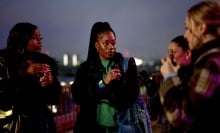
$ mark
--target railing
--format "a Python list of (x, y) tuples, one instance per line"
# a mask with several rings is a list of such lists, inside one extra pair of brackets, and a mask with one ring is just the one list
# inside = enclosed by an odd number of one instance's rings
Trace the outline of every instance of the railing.
[(60, 97), (59, 103), (56, 108), (57, 108), (57, 112), (55, 114), (54, 112), (54, 117), (56, 124), (58, 133), (65, 133), (67, 131), (72, 130), (75, 123), (76, 117), (76, 113), (74, 109), (74, 102), (72, 98), (71, 89), (71, 85), (69, 84), (62, 86), (62, 93)]
[[(74, 125), (75, 125), (77, 115), (76, 114), (74, 100), (73, 102), (71, 91), (71, 84), (65, 84), (67, 85), (62, 85), (62, 93), (60, 96), (59, 104), (57, 106), (55, 110), (54, 117), (56, 124), (58, 133), (65, 133), (68, 131), (72, 130)], [(142, 87), (148, 87), (146, 88), (142, 88), (141, 86), (141, 93), (144, 98), (147, 105), (150, 106), (147, 108), (151, 110), (148, 110), (152, 118), (152, 113), (156, 113), (154, 112), (159, 110), (157, 110), (151, 111), (155, 108), (152, 109), (152, 105), (156, 105), (155, 104), (154, 102), (151, 106), (150, 104), (153, 103), (150, 101), (158, 96), (157, 93), (152, 93), (154, 94), (153, 96), (149, 97), (148, 94), (151, 93), (150, 91), (154, 91), (157, 92), (158, 90), (159, 85), (162, 80), (160, 73), (153, 73), (150, 75), (147, 76), (149, 77), (145, 77), (146, 79), (143, 78), (141, 83), (145, 83), (141, 85), (147, 85)], [(51, 110), (53, 110), (53, 107), (51, 107)]]

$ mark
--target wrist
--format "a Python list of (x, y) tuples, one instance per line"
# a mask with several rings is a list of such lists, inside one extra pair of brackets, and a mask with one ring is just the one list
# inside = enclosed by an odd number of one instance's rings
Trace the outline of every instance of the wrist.
[(166, 79), (171, 78), (177, 75), (175, 74), (177, 73), (172, 72), (170, 73), (169, 73), (164, 76), (164, 80), (168, 80)]

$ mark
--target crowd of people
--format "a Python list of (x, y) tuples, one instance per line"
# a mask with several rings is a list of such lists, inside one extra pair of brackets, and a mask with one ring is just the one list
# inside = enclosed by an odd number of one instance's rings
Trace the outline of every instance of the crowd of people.
[[(185, 21), (185, 34), (174, 37), (169, 43), (168, 48), (168, 55), (160, 59), (162, 64), (159, 72), (162, 80), (155, 90), (158, 91), (157, 99), (159, 102), (156, 110), (160, 112), (159, 117), (162, 128), (161, 133), (192, 133), (219, 132), (218, 121), (220, 118), (220, 89), (220, 47), (220, 2), (213, 0), (204, 0), (194, 5), (187, 10)], [(85, 133), (89, 131), (97, 133), (152, 133), (151, 121), (157, 117), (152, 117), (145, 100), (142, 96), (138, 69), (133, 57), (124, 57), (121, 53), (117, 51), (117, 39), (116, 34), (109, 22), (96, 21), (91, 28), (87, 59), (78, 68), (74, 82), (71, 87), (73, 99), (76, 104), (77, 118), (74, 128), (74, 133)], [(41, 52), (42, 48), (42, 38), (39, 28), (34, 24), (27, 22), (19, 22), (14, 25), (9, 32), (5, 49), (0, 49), (0, 133), (57, 133), (56, 125), (51, 111), (47, 105), (57, 105), (59, 101), (59, 97), (62, 88), (58, 79), (58, 62), (52, 57)], [(145, 82), (142, 78), (140, 82)], [(152, 88), (148, 88), (147, 93)]]

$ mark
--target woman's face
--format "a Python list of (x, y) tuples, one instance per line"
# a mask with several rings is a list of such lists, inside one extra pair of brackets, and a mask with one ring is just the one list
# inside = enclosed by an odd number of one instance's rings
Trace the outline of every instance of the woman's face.
[(41, 52), (42, 48), (42, 44), (41, 40), (42, 40), (39, 29), (36, 29), (32, 37), (29, 41), (27, 48), (28, 51), (37, 52)]
[(187, 39), (189, 46), (190, 49), (193, 50), (199, 49), (203, 43), (202, 40), (203, 38), (202, 37), (201, 24), (194, 24), (196, 23), (187, 17), (185, 23), (185, 28), (186, 26), (184, 37)]
[(98, 52), (100, 59), (103, 60), (109, 59), (113, 57), (113, 56), (116, 52), (116, 38), (113, 32), (109, 31), (110, 32), (105, 32), (98, 35), (98, 38), (95, 44), (95, 46)]
[(187, 65), (190, 61), (190, 59), (191, 55), (190, 50), (185, 51), (175, 42), (170, 42), (168, 49), (168, 53), (171, 58), (171, 59), (176, 65), (180, 65), (182, 66)]

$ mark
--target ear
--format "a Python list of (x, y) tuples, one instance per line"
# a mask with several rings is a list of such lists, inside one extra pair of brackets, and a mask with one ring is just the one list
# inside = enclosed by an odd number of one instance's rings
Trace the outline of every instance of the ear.
[(204, 34), (207, 32), (207, 25), (203, 23), (202, 25), (201, 23), (200, 30), (203, 35)]
[(192, 54), (191, 50), (187, 50), (186, 53), (186, 57), (187, 59), (191, 58)]

